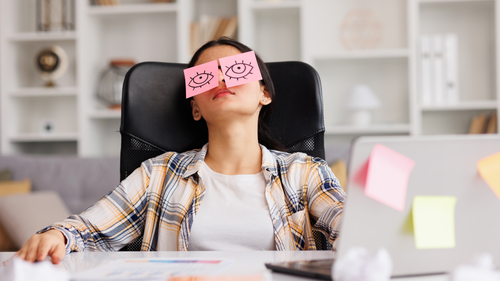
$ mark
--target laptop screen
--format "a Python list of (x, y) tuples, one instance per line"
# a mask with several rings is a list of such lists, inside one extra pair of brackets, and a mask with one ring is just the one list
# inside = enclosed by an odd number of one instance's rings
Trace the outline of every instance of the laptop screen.
[[(401, 136), (379, 137), (364, 137), (356, 139), (353, 143), (349, 162), (347, 192), (342, 228), (337, 246), (338, 252), (337, 258), (343, 257), (350, 248), (360, 246), (368, 249), (372, 255), (382, 246), (390, 252), (393, 264), (393, 275), (417, 275), (452, 271), (457, 265), (470, 261), (475, 255), (487, 252), (492, 254), (495, 264), (500, 266), (500, 200), (478, 172), (477, 163), (482, 159), (500, 151), (500, 135), (456, 135), (452, 136), (427, 136), (417, 137)], [(365, 192), (365, 182), (359, 178), (359, 174), (366, 165), (377, 143), (414, 161), (414, 165), (409, 175), (404, 205), (400, 210), (367, 196)], [(448, 219), (453, 225), (454, 245), (439, 243), (431, 247), (417, 247), (414, 220), (414, 200), (416, 196), (447, 197), (455, 198), (452, 218)], [(383, 178), (383, 182), (389, 183), (397, 174)], [(437, 239), (431, 236), (430, 240)]]

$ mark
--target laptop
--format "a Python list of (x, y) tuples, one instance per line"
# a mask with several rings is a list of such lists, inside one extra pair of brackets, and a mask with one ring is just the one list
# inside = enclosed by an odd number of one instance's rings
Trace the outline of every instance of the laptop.
[[(417, 276), (449, 273), (460, 264), (468, 262), (477, 254), (490, 253), (496, 266), (500, 266), (500, 200), (479, 174), (477, 168), (477, 161), (500, 151), (500, 135), (490, 135), (403, 136), (361, 137), (353, 141), (349, 162), (347, 194), (344, 210), (343, 222), (337, 245), (336, 258), (342, 258), (352, 247), (365, 247), (372, 255), (382, 246), (390, 252), (393, 265), (392, 277)], [(398, 211), (366, 196), (363, 184), (358, 183), (354, 178), (367, 162), (373, 149), (376, 144), (381, 144), (415, 161), (415, 165), (409, 177), (404, 211)], [(454, 211), (455, 233), (455, 248), (416, 249), (412, 217), (412, 205), (414, 196), (456, 196), (456, 203)], [(267, 267), (275, 271), (323, 279), (332, 280), (330, 273), (333, 260), (305, 261), (266, 264)]]

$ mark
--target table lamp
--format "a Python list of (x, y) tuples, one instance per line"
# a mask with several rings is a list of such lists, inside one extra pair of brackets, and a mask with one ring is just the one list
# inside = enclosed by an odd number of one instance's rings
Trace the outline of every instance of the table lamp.
[(352, 117), (351, 121), (353, 125), (358, 126), (367, 126), (371, 124), (371, 110), (380, 106), (380, 101), (372, 90), (366, 85), (361, 84), (355, 86), (352, 90), (348, 102), (348, 106), (352, 111)]

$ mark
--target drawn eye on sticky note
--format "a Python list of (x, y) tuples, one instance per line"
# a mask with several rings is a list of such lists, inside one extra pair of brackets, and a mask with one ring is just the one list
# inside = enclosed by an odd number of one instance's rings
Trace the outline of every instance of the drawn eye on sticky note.
[(251, 51), (240, 54), (219, 59), (219, 60), (224, 77), (225, 81), (227, 87), (232, 87), (244, 84), (255, 81), (258, 81), (262, 79), (261, 74), (254, 51)]
[(371, 152), (367, 169), (365, 188), (365, 195), (399, 211), (403, 211), (405, 206), (407, 186), (410, 174), (415, 164), (415, 161), (403, 155), (380, 144), (376, 144)]
[(453, 196), (414, 196), (412, 211), (413, 215), (413, 226), (415, 238), (415, 245), (417, 249), (454, 248), (455, 246), (455, 207), (457, 199)]
[(217, 59), (206, 63), (189, 68), (184, 70), (184, 74), (186, 89), (186, 99), (191, 97), (199, 94), (218, 86), (218, 66)]

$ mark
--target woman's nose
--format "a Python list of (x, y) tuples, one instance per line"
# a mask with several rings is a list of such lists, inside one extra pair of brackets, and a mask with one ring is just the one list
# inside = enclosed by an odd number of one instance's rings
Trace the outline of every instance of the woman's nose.
[(219, 82), (221, 81), (225, 83), (225, 81), (223, 73), (221, 68), (219, 65), (218, 72), (219, 78)]

